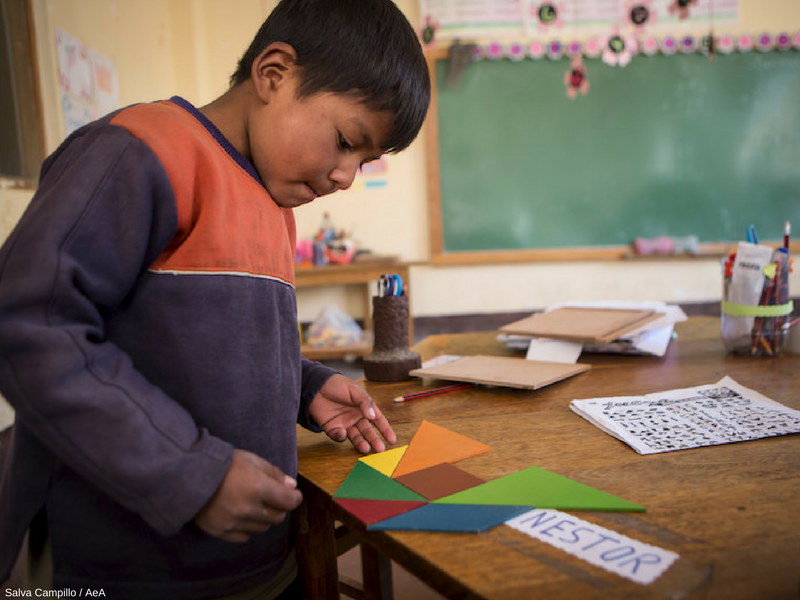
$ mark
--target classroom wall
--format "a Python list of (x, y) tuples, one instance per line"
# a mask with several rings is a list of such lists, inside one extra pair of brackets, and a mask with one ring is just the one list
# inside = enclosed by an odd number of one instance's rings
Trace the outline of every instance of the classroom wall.
[[(552, 304), (573, 300), (660, 300), (670, 302), (717, 302), (721, 296), (720, 266), (717, 259), (709, 259), (528, 263), (523, 264), (442, 266), (419, 264), (411, 267), (412, 314), (421, 316), (527, 311), (540, 309)], [(380, 253), (397, 254), (405, 260), (425, 263), (429, 258), (427, 198), (424, 186), (426, 163), (424, 139), (427, 132), (423, 129), (420, 139), (404, 154), (390, 159), (387, 188), (368, 192), (350, 191), (321, 199), (298, 210), (298, 232), (305, 237), (313, 235), (325, 211), (329, 212), (337, 225), (354, 231), (366, 246)], [(727, 33), (800, 30), (800, 3), (796, 0), (740, 0), (740, 26), (727, 29)], [(360, 290), (301, 290), (299, 294), (301, 319), (311, 320), (326, 303), (335, 303), (358, 315), (362, 309)], [(421, 22), (417, 0), (397, 2), (415, 26)], [(796, 269), (789, 284), (796, 296), (800, 289), (800, 269)], [(768, 235), (761, 235), (778, 239), (781, 231)]]
[[(363, 246), (379, 254), (389, 254), (417, 264), (411, 269), (412, 311), (417, 316), (534, 310), (556, 302), (579, 299), (655, 299), (675, 302), (716, 301), (721, 296), (717, 260), (546, 263), (442, 267), (423, 264), (429, 259), (425, 141), (426, 129), (407, 152), (387, 158), (386, 186), (367, 189), (357, 180), (352, 189), (319, 200), (296, 211), (299, 237), (312, 237), (326, 211), (330, 213), (337, 227), (351, 231)], [(33, 0), (40, 76), (44, 94), (45, 128), (48, 150), (54, 149), (64, 136), (52, 33), (55, 27), (63, 29), (112, 60), (118, 71), (121, 104), (167, 97), (176, 92), (199, 106), (215, 98), (226, 89), (228, 77), (252, 36), (277, 0)], [(795, 0), (740, 0), (740, 31), (800, 30), (800, 3)], [(298, 297), (301, 320), (310, 320), (327, 304), (336, 304), (358, 317), (363, 315), (360, 288), (299, 290)], [(0, 239), (4, 239), (18, 217), (30, 193), (0, 190)], [(418, 0), (397, 0), (398, 5), (415, 25), (420, 22)], [(800, 273), (794, 273), (792, 290), (800, 290)]]
[[(573, 262), (438, 267), (425, 264), (429, 257), (425, 139), (424, 127), (419, 138), (406, 152), (388, 158), (384, 187), (366, 189), (358, 180), (351, 189), (296, 210), (299, 237), (312, 237), (326, 211), (330, 213), (337, 227), (350, 230), (365, 248), (415, 263), (411, 270), (412, 312), (417, 316), (530, 311), (568, 300), (651, 299), (673, 302), (719, 301), (720, 295), (719, 265), (716, 260)], [(121, 105), (167, 97), (177, 93), (199, 106), (222, 94), (237, 60), (277, 0), (32, 0), (40, 84), (43, 96), (44, 133), (48, 152), (53, 151), (63, 138), (64, 125), (60, 105), (53, 32), (57, 26), (112, 60), (117, 70)], [(800, 3), (796, 0), (740, 0), (741, 26), (729, 33), (800, 29)], [(333, 303), (357, 317), (362, 316), (363, 292), (360, 288), (323, 288), (298, 291), (300, 320), (311, 321), (324, 306)], [(33, 191), (7, 189), (0, 180), (0, 240), (5, 240), (29, 201)], [(417, 0), (396, 0), (415, 27), (421, 22)], [(10, 423), (12, 411), (0, 397), (0, 429)], [(790, 286), (796, 296), (800, 288), (800, 269), (795, 269)]]

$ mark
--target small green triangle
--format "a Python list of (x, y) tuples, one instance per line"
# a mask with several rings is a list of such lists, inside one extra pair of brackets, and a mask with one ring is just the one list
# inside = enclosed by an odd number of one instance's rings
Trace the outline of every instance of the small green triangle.
[(436, 500), (433, 503), (450, 504), (529, 505), (538, 508), (547, 508), (565, 510), (596, 510), (645, 512), (644, 507), (538, 467), (531, 467), (518, 472)]
[(425, 498), (375, 469), (360, 461), (359, 461), (335, 493), (333, 498), (353, 498), (371, 500), (407, 500), (428, 502)]

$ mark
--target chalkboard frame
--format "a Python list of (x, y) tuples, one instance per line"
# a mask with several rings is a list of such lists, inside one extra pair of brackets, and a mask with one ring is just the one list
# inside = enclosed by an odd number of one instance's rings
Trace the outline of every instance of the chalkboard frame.
[[(630, 244), (616, 245), (484, 250), (446, 250), (445, 245), (443, 222), (439, 126), (438, 88), (436, 62), (449, 59), (447, 49), (439, 49), (428, 52), (428, 62), (432, 85), (432, 99), (426, 126), (426, 143), (428, 160), (427, 179), (428, 203), (428, 216), (432, 264), (454, 264), (568, 261), (642, 259), (635, 255)], [(725, 255), (734, 250), (736, 241), (724, 241), (701, 243), (698, 253), (658, 257), (678, 260), (717, 257)], [(765, 242), (777, 245), (780, 240), (772, 239)]]

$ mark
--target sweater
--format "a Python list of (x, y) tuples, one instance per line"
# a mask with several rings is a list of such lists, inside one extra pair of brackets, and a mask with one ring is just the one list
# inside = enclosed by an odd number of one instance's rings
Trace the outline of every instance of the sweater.
[(16, 409), (15, 435), (0, 474), (0, 581), (7, 576), (29, 523), (44, 512), (52, 545), (55, 588), (102, 587), (108, 597), (184, 599), (228, 594), (264, 583), (280, 569), (290, 550), (288, 520), (241, 544), (227, 543), (205, 534), (190, 521), (216, 490), (228, 468), (234, 447), (254, 452), (294, 477), (297, 471), (296, 422), (319, 432), (308, 417), (308, 404), (334, 370), (301, 358), (294, 284), (295, 228), (292, 211), (274, 203), (254, 168), (204, 116), (186, 101), (175, 96), (171, 100), (128, 107), (75, 131), (43, 165), (39, 188), (19, 223), (0, 251), (0, 391)]

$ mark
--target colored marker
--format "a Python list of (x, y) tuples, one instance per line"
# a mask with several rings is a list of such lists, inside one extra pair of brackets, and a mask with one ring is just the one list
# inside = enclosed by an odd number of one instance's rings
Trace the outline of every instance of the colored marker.
[(789, 248), (789, 241), (791, 230), (791, 226), (789, 221), (787, 220), (784, 225), (783, 247), (788, 250)]
[(395, 397), (392, 402), (399, 403), (425, 397), (444, 393), (452, 391), (474, 387), (477, 384), (469, 383), (458, 383), (460, 384), (455, 384), (407, 395)]

